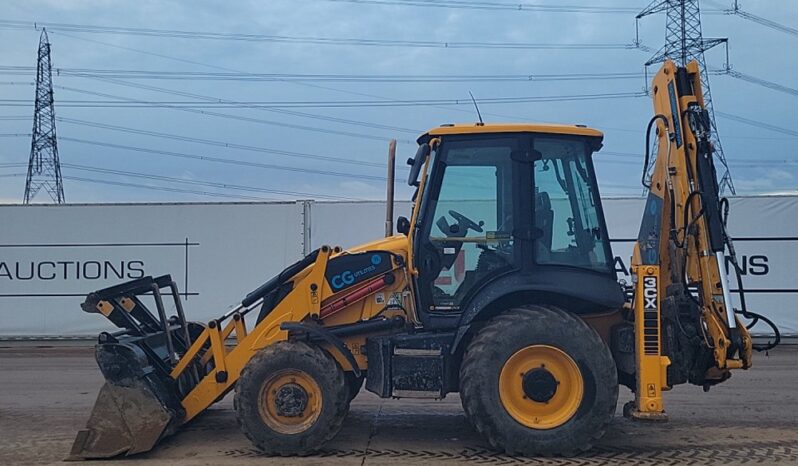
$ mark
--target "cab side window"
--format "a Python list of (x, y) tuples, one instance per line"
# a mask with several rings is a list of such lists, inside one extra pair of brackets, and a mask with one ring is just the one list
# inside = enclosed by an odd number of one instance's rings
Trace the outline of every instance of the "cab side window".
[(587, 167), (587, 149), (582, 141), (539, 138), (534, 141), (535, 149), (542, 154), (542, 158), (534, 163), (535, 200), (535, 224), (541, 235), (535, 246), (535, 256), (537, 264), (555, 264), (602, 270), (609, 268), (607, 249), (608, 240), (604, 237), (599, 221), (599, 213), (595, 198), (595, 188)]

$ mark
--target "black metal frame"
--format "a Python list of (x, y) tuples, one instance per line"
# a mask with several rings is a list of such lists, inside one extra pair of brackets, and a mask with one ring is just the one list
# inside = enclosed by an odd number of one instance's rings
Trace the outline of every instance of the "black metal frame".
[[(109, 320), (122, 330), (115, 332), (102, 332), (98, 339), (99, 346), (112, 345), (134, 346), (139, 348), (164, 379), (168, 379), (173, 368), (191, 345), (194, 339), (201, 331), (201, 325), (187, 322), (176, 282), (168, 274), (154, 278), (149, 276), (96, 291), (89, 294), (81, 306), (85, 312), (96, 313), (101, 312), (99, 308), (104, 302), (111, 306), (110, 312), (103, 312)], [(206, 371), (198, 364), (193, 364), (186, 377), (182, 377), (178, 384), (180, 393), (184, 395), (200, 381)], [(164, 295), (171, 295), (177, 315), (168, 318), (164, 302)], [(141, 300), (141, 296), (153, 296), (156, 314), (152, 312)], [(134, 304), (129, 312), (122, 304), (123, 299), (128, 299)]]
[[(422, 271), (416, 280), (416, 302), (419, 316), (426, 330), (445, 330), (459, 328), (456, 347), (472, 321), (479, 320), (479, 314), (493, 302), (511, 294), (572, 297), (581, 303), (594, 303), (594, 311), (579, 308), (574, 312), (601, 312), (607, 309), (620, 307), (624, 300), (623, 293), (617, 284), (614, 270), (601, 271), (556, 264), (537, 264), (534, 257), (534, 243), (539, 236), (534, 219), (534, 163), (537, 157), (532, 148), (532, 139), (537, 135), (584, 140), (589, 149), (598, 150), (602, 145), (599, 137), (559, 135), (550, 135), (546, 133), (487, 133), (476, 135), (470, 134), (442, 136), (435, 155), (432, 159), (428, 181), (420, 208), (418, 223), (410, 227), (417, 229), (413, 246), (414, 257), (419, 258), (431, 252), (426, 245), (434, 220), (434, 206), (440, 190), (446, 163), (445, 156), (447, 142), (457, 140), (481, 139), (503, 137), (514, 137), (519, 141), (518, 150), (513, 152), (512, 194), (514, 218), (520, 220), (513, 233), (516, 238), (513, 256), (514, 263), (509, 269), (501, 269), (481, 279), (464, 298), (459, 311), (436, 313), (429, 310), (431, 302), (431, 288)], [(601, 233), (606, 239), (607, 233), (605, 217), (595, 177), (595, 171), (591, 154), (586, 159), (586, 167), (593, 179)], [(606, 250), (612, 258), (611, 247), (607, 241)], [(558, 281), (549, 280), (549, 276), (556, 276)]]

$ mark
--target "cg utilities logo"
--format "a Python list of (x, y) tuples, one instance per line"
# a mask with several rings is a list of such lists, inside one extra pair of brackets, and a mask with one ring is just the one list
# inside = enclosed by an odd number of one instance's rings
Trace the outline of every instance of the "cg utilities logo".
[(334, 291), (335, 290), (339, 290), (353, 284), (361, 278), (376, 270), (377, 266), (382, 262), (382, 258), (377, 253), (371, 256), (370, 261), (371, 265), (355, 271), (350, 270), (346, 270), (332, 277), (330, 283)]

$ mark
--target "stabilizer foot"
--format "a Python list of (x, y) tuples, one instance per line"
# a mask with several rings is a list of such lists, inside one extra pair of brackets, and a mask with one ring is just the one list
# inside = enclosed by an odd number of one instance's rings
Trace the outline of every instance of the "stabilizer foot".
[(623, 408), (623, 416), (626, 418), (638, 421), (655, 422), (667, 422), (668, 418), (667, 414), (664, 412), (643, 412), (638, 410), (634, 400), (633, 400), (626, 403)]

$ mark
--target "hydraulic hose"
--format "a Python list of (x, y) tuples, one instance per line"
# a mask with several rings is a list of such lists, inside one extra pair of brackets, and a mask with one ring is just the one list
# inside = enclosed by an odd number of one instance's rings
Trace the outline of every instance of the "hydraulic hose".
[(735, 313), (751, 321), (746, 325), (746, 329), (751, 330), (760, 320), (768, 325), (773, 331), (775, 336), (774, 341), (763, 344), (753, 344), (751, 348), (759, 352), (773, 350), (780, 342), (781, 336), (778, 328), (773, 321), (761, 314), (748, 310), (746, 301), (741, 268), (737, 260), (736, 253), (731, 237), (727, 234), (726, 230), (729, 213), (729, 200), (725, 197), (720, 200), (720, 204), (722, 211), (722, 223), (723, 233), (726, 245), (729, 251), (729, 257), (733, 267), (738, 286), (738, 292), (740, 299), (740, 310), (735, 309)]
[(646, 133), (646, 144), (642, 177), (641, 182), (645, 188), (650, 189), (651, 184), (646, 182), (646, 174), (650, 159), (650, 140), (651, 130), (657, 120), (661, 120), (665, 126), (666, 132), (670, 131), (669, 130), (669, 124), (667, 119), (668, 118), (661, 114), (657, 114), (650, 120), (647, 126)]

